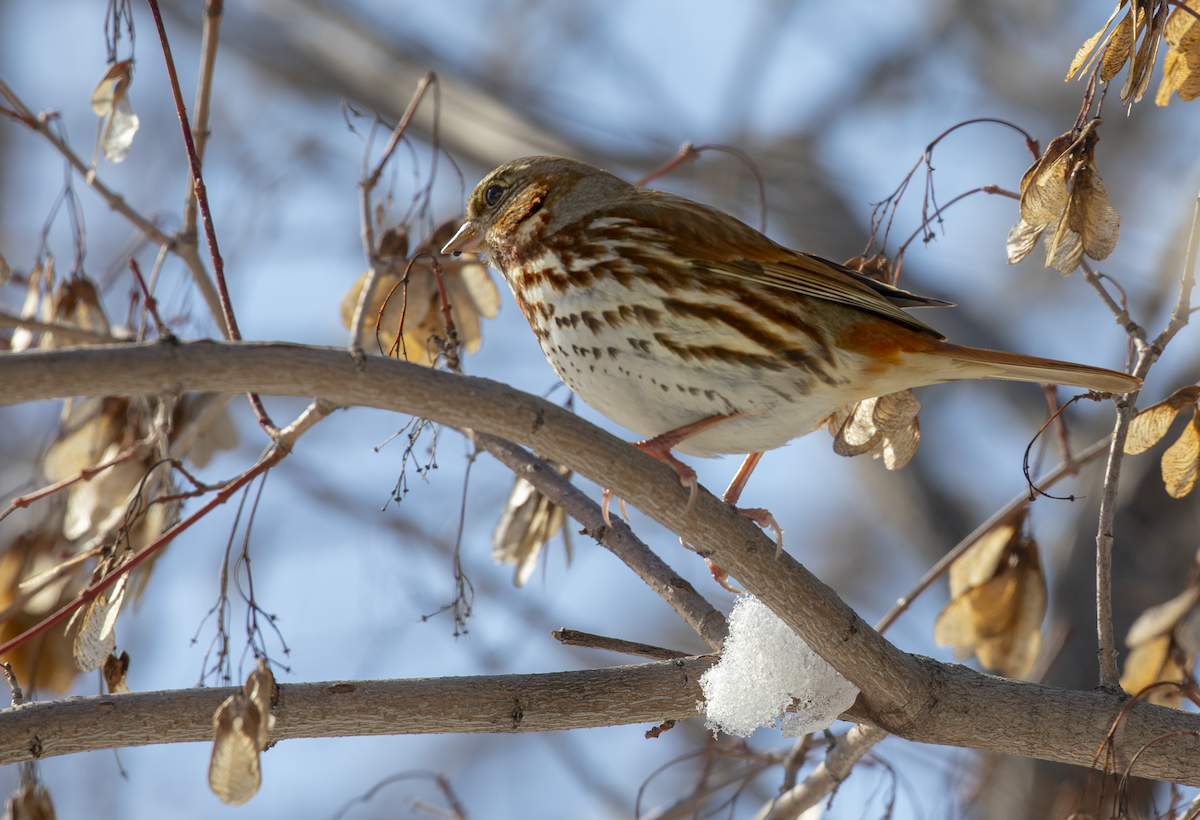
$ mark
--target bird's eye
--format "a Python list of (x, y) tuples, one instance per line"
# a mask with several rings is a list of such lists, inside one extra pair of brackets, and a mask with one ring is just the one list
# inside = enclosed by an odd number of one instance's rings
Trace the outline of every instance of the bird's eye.
[(498, 203), (505, 191), (504, 186), (497, 184), (493, 184), (486, 189), (484, 193), (484, 198), (485, 202), (488, 207), (493, 207)]

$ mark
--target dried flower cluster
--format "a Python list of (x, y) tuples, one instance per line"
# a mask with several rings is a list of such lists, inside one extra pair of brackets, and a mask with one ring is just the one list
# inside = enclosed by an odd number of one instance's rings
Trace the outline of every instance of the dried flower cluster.
[[(469, 353), (477, 350), (482, 341), (480, 317), (493, 318), (499, 310), (499, 294), (486, 266), (472, 256), (457, 257), (440, 255), (439, 250), (453, 235), (459, 220), (452, 220), (440, 226), (408, 256), (408, 232), (402, 227), (391, 228), (381, 236), (379, 255), (383, 268), (377, 272), (374, 287), (366, 302), (367, 324), (359, 344), (370, 350), (375, 349), (374, 335), (376, 327), (384, 352), (423, 366), (432, 366), (444, 348), (447, 336), (433, 263), (435, 257), (442, 268), (442, 277), (458, 341)], [(364, 273), (343, 297), (341, 312), (343, 323), (349, 328), (368, 274)]]
[(1054, 139), (1040, 158), (1024, 174), (1020, 187), (1020, 218), (1009, 232), (1006, 248), (1009, 265), (1021, 261), (1030, 253), (1039, 237), (1043, 238), (1046, 255), (1046, 266), (1055, 268), (1067, 276), (1079, 266), (1085, 253), (1093, 259), (1104, 259), (1114, 250), (1119, 234), (1119, 215), (1109, 202), (1101, 177), (1095, 167), (1094, 151), (1098, 136), (1096, 128), (1101, 121), (1093, 120), (1080, 130), (1073, 130)]

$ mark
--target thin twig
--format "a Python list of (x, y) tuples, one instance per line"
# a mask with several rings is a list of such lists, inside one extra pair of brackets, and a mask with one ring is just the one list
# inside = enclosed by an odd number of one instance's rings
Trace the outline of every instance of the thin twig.
[(700, 636), (713, 649), (720, 650), (728, 633), (725, 617), (643, 543), (637, 538), (625, 522), (615, 518), (611, 527), (604, 524), (600, 507), (551, 467), (522, 448), (500, 438), (473, 431), (473, 438), (478, 447), (487, 451), (535, 487), (570, 516), (584, 525), (585, 531), (624, 562), (674, 609)]
[[(1130, 423), (1137, 413), (1134, 406), (1137, 393), (1116, 399), (1117, 414), (1106, 472), (1099, 516), (1097, 538), (1097, 628), (1099, 643), (1100, 685), (1119, 692), (1120, 678), (1112, 619), (1111, 562), (1116, 502), (1121, 463)], [(1169, 321), (1161, 333), (1149, 345), (1134, 337), (1138, 355), (1133, 375), (1143, 379), (1170, 341), (1187, 323), (1191, 308), (1191, 294), (1194, 286), (1197, 250), (1200, 245), (1200, 195), (1196, 200), (1184, 266), (1181, 273), (1178, 298)]]
[[(198, 162), (203, 163), (207, 139), (209, 135), (208, 126), (212, 85), (221, 19), (223, 12), (224, 0), (206, 0), (201, 45), (201, 58), (195, 105), (195, 115), (192, 131)], [(197, 205), (193, 180), (189, 175), (180, 233), (195, 245), (196, 239)]]
[(11, 690), (11, 703), (13, 707), (21, 706), (24, 701), (24, 696), (10, 662), (5, 662), (0, 666)]
[(280, 430), (275, 440), (256, 464), (222, 487), (210, 501), (163, 533), (114, 570), (83, 589), (73, 600), (34, 626), (0, 646), (0, 657), (65, 620), (81, 607), (89, 603), (118, 579), (163, 549), (179, 535), (217, 507), (223, 504), (238, 490), (275, 465), (288, 455), (296, 438), (336, 408), (330, 402), (319, 399), (308, 406), (293, 423)]
[(28, 494), (15, 498), (0, 514), (0, 522), (18, 508), (26, 508), (36, 501), (54, 494), (81, 481), (90, 481), (94, 476), (103, 471), (137, 457), (144, 456), (147, 452), (145, 442), (138, 442), (108, 461), (80, 471), (74, 475), (66, 478)]
[(563, 645), (596, 649), (645, 657), (657, 660), (672, 660), (689, 656), (689, 653), (632, 641), (564, 628), (550, 632), (552, 636)]
[[(887, 630), (898, 617), (909, 608), (915, 599), (949, 568), (951, 564), (998, 524), (1030, 501), (1028, 490), (1022, 492), (975, 529), (944, 556), (903, 596), (896, 602), (875, 627), (880, 634)], [(1040, 489), (1047, 489), (1066, 477), (1076, 475), (1082, 467), (1106, 452), (1109, 445), (1109, 438), (1104, 438), (1085, 449), (1073, 461), (1061, 463), (1042, 478), (1038, 485)]]
[(50, 332), (81, 343), (92, 344), (112, 344), (121, 340), (113, 336), (84, 329), (77, 326), (53, 322), (45, 322), (30, 318), (24, 318), (0, 312), (0, 328), (24, 328), (31, 331)]
[(854, 766), (872, 747), (887, 736), (887, 732), (876, 727), (865, 725), (856, 725), (837, 740), (827, 753), (826, 758), (802, 783), (764, 805), (754, 820), (793, 820), (818, 803), (848, 777)]
[[(200, 160), (189, 124), (175, 65), (157, 0), (147, 0), (153, 14), (164, 56), (171, 88), (188, 156), (194, 191), (210, 252), (212, 266), (220, 298), (222, 314), (229, 332), (229, 338), (236, 341), (242, 339), (233, 311), (224, 275), (223, 260), (220, 253), (206, 190), (201, 171)], [(279, 431), (268, 415), (258, 395), (249, 392), (248, 397), (260, 425), (268, 435), (274, 437)]]
[[(374, 289), (381, 263), (375, 241), (371, 202), (371, 194), (381, 175), (385, 166), (409, 125), (428, 86), (437, 81), (436, 74), (428, 72), (419, 82), (404, 114), (393, 130), (382, 155), (374, 170), (360, 181), (361, 234), (364, 250), (369, 266), (351, 322), (349, 346), (352, 352), (360, 349), (359, 343), (366, 317), (366, 306)], [(433, 138), (436, 144), (437, 117), (435, 113)], [(364, 173), (366, 169), (366, 158), (364, 158)], [(369, 141), (367, 151), (369, 155), (370, 145)]]
[(160, 340), (168, 341), (175, 339), (174, 335), (167, 327), (158, 313), (156, 299), (151, 295), (137, 263), (133, 257), (128, 257), (128, 264), (141, 291), (145, 309), (149, 312), (154, 323)]
[(25, 125), (43, 136), (104, 200), (111, 210), (121, 214), (151, 242), (167, 248), (183, 259), (224, 337), (229, 338), (217, 291), (199, 259), (194, 247), (164, 233), (150, 221), (136, 211), (118, 194), (114, 192), (100, 180), (94, 172), (49, 126), (51, 114), (35, 115), (2, 79), (0, 79), (0, 95), (6, 98), (14, 107), (13, 115)]
[(634, 187), (643, 187), (655, 180), (671, 172), (686, 162), (695, 161), (703, 151), (715, 151), (725, 153), (735, 157), (748, 167), (755, 178), (758, 188), (760, 212), (759, 217), (759, 231), (766, 233), (768, 212), (764, 179), (755, 162), (745, 152), (731, 146), (713, 143), (696, 146), (689, 141), (682, 145), (675, 156), (636, 182)]

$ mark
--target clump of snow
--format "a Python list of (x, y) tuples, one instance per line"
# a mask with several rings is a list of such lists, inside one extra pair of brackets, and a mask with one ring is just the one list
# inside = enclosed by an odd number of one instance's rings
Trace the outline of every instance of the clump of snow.
[(758, 727), (774, 727), (779, 720), (786, 738), (827, 729), (855, 700), (860, 691), (819, 656), (781, 620), (753, 595), (738, 598), (729, 619), (729, 635), (724, 645), (721, 661), (702, 676), (700, 682), (707, 703), (698, 703), (698, 708), (707, 715), (706, 728), (746, 738)]

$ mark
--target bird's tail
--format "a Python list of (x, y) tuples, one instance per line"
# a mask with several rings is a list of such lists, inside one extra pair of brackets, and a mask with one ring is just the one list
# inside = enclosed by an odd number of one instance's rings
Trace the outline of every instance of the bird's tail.
[(1107, 369), (1013, 353), (965, 347), (938, 341), (929, 352), (952, 363), (953, 378), (976, 378), (1058, 384), (1111, 393), (1127, 393), (1140, 389), (1141, 380), (1131, 375)]

